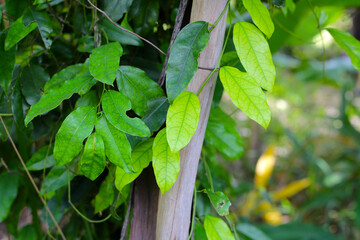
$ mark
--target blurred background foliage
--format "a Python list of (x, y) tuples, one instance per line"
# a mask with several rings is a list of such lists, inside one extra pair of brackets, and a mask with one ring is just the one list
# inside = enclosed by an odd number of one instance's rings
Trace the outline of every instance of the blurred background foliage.
[[(264, 130), (234, 107), (218, 80), (196, 181), (195, 239), (206, 239), (203, 225), (204, 215), (223, 216), (242, 240), (281, 240), (360, 239), (360, 194), (359, 190), (360, 158), (360, 79), (349, 58), (324, 28), (333, 27), (350, 32), (360, 38), (360, 0), (270, 0), (265, 2), (269, 8), (275, 25), (275, 32), (269, 41), (277, 71), (276, 83), (273, 92), (267, 95), (272, 112), (272, 120), (268, 129)], [(92, 27), (94, 14), (83, 0), (68, 1), (58, 0), (47, 1), (37, 0), (34, 4), (37, 10), (49, 15), (48, 24), (52, 30), (50, 37), (53, 41), (50, 49), (44, 48), (39, 32), (31, 32), (17, 47), (16, 60), (17, 66), (12, 78), (20, 80), (12, 83), (9, 96), (1, 90), (0, 99), (0, 113), (14, 113), (14, 117), (3, 117), (4, 121), (34, 177), (37, 184), (42, 186), (42, 191), (49, 207), (59, 221), (69, 239), (118, 239), (126, 212), (130, 185), (120, 195), (113, 186), (113, 169), (109, 169), (93, 182), (79, 175), (75, 165), (70, 167), (70, 175), (65, 167), (56, 167), (43, 170), (35, 164), (46, 162), (53, 167), (52, 146), (54, 135), (65, 117), (73, 108), (78, 100), (76, 96), (65, 102), (61, 107), (35, 120), (26, 129), (22, 121), (26, 111), (33, 100), (21, 89), (21, 78), (31, 78), (31, 71), (43, 72), (43, 82), (64, 67), (83, 61), (94, 47)], [(20, 239), (54, 239), (53, 225), (21, 167), (6, 135), (4, 128), (0, 124), (0, 172), (1, 196), (7, 196), (0, 211), (0, 227), (3, 239), (10, 235)], [(179, 1), (133, 0), (124, 13), (111, 7), (112, 0), (99, 1), (98, 5), (123, 26), (136, 32), (149, 39), (166, 51), (170, 40)], [(125, 54), (121, 59), (121, 65), (131, 65), (141, 68), (154, 80), (158, 80), (164, 58), (153, 49), (132, 36), (118, 30), (106, 20), (99, 16), (102, 41), (119, 41), (124, 47)], [(29, 2), (20, 0), (0, 0), (2, 15), (1, 31), (5, 31), (29, 7)], [(228, 21), (252, 21), (239, 0), (232, 0)], [(233, 66), (243, 69), (237, 58), (231, 39), (222, 60), (223, 65)], [(66, 198), (71, 185), (71, 200), (84, 215), (98, 220), (110, 214), (114, 217), (103, 223), (91, 223), (74, 211)], [(55, 17), (54, 13), (63, 20), (65, 24)], [(209, 189), (219, 193), (213, 195)], [(226, 209), (230, 206), (229, 216)]]

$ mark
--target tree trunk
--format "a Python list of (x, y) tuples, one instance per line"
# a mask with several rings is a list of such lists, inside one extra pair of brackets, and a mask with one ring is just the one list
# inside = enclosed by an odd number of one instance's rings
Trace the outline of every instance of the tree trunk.
[[(195, 180), (205, 132), (214, 91), (217, 74), (214, 74), (204, 88), (199, 96), (201, 107), (201, 113), (198, 127), (195, 134), (190, 142), (185, 148), (180, 151), (181, 161), (181, 169), (176, 182), (170, 190), (164, 195), (160, 193), (159, 197), (156, 230), (156, 239), (161, 240), (183, 240), (188, 238), (191, 215), (192, 203)], [(208, 45), (200, 55), (198, 60), (199, 66), (207, 68), (215, 68), (221, 54), (226, 26), (226, 18), (227, 14), (224, 15), (217, 26), (212, 32)], [(191, 22), (203, 20), (211, 23), (215, 23), (227, 4), (227, 0), (194, 0), (191, 15)], [(199, 69), (186, 90), (197, 93), (210, 72), (209, 70), (205, 70)]]

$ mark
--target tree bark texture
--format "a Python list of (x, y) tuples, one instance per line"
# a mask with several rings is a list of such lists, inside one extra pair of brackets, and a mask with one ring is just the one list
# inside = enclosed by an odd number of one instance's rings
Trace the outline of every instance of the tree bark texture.
[[(170, 190), (164, 194), (159, 193), (156, 229), (156, 240), (184, 240), (188, 238), (191, 215), (193, 194), (199, 160), (213, 96), (217, 74), (213, 74), (212, 78), (208, 82), (199, 96), (201, 107), (201, 113), (198, 127), (195, 134), (190, 142), (185, 148), (180, 151), (181, 161), (181, 169), (176, 182)], [(204, 68), (215, 68), (221, 54), (225, 34), (227, 13), (225, 13), (214, 30), (211, 33), (211, 37), (207, 46), (201, 54), (198, 60), (200, 66)], [(214, 24), (219, 17), (227, 4), (227, 0), (194, 0), (191, 13), (191, 22), (200, 21), (200, 20)], [(210, 73), (209, 70), (199, 69), (188, 86), (187, 90), (192, 92), (197, 93)]]

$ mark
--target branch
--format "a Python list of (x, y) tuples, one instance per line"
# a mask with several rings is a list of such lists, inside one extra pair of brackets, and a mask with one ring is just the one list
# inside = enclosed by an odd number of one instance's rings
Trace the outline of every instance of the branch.
[(167, 52), (164, 64), (163, 65), (162, 71), (158, 82), (159, 86), (161, 86), (165, 83), (166, 73), (169, 57), (170, 51), (172, 47), (176, 37), (177, 36), (181, 29), (182, 24), (188, 1), (189, 0), (181, 0), (178, 13), (176, 17), (173, 33), (172, 34), (170, 43)]
[(60, 234), (62, 239), (65, 240), (66, 240), (66, 238), (60, 227), (51, 211), (47, 205), (45, 200), (44, 199), (40, 194), (40, 192), (35, 182), (27, 168), (16, 146), (13, 141), (3, 120), (1, 116), (0, 115), (0, 119), (8, 137), (13, 147), (13, 148), (17, 155), (20, 161), (26, 172), (26, 173), (32, 184), (40, 199), (44, 205), (47, 211), (55, 225)]
[(108, 20), (118, 28), (135, 36), (149, 44), (160, 52), (161, 54), (166, 55), (161, 49), (154, 44), (148, 40), (133, 32), (123, 27), (122, 27), (115, 22), (102, 10), (97, 7), (89, 0), (87, 0), (90, 5), (105, 16)]

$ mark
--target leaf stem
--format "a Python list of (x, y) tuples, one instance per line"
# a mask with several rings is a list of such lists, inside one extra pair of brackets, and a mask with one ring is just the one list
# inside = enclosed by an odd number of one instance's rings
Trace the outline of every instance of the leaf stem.
[(0, 116), (3, 117), (11, 117), (14, 115), (10, 113), (0, 113)]
[(79, 211), (72, 202), (71, 199), (71, 194), (70, 177), (70, 171), (68, 167), (67, 166), (68, 182), (68, 202), (77, 214), (81, 217), (88, 222), (93, 223), (101, 223), (107, 221), (111, 216), (111, 214), (110, 214), (106, 217), (102, 219), (98, 220), (93, 220), (88, 218)]
[(161, 54), (166, 55), (161, 49), (154, 44), (148, 40), (133, 32), (119, 25), (115, 22), (102, 10), (97, 7), (89, 0), (87, 0), (90, 5), (105, 16), (108, 20), (118, 28), (135, 36), (149, 44), (161, 53)]
[(212, 30), (214, 30), (217, 25), (224, 15), (227, 9), (230, 5), (230, 0), (228, 0), (222, 12), (214, 24), (211, 24), (209, 23), (210, 26), (212, 26), (211, 30), (210, 28), (210, 32), (211, 34)]
[(194, 186), (194, 194), (192, 216), (191, 224), (191, 228), (188, 238), (188, 240), (191, 240), (193, 234), (195, 223), (196, 208), (197, 194), (196, 186)]

